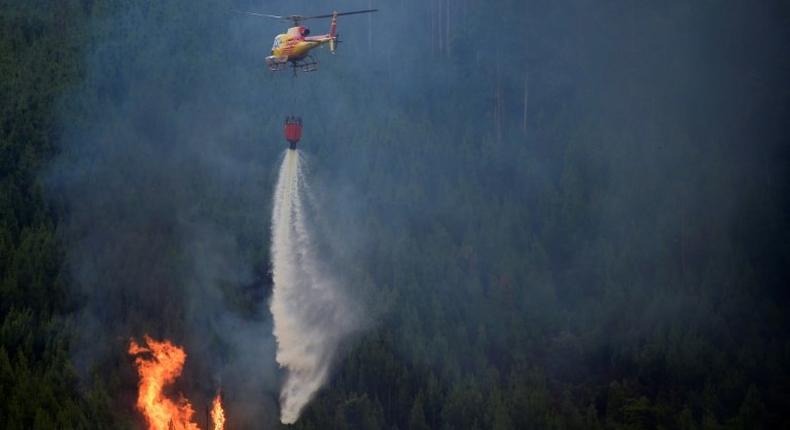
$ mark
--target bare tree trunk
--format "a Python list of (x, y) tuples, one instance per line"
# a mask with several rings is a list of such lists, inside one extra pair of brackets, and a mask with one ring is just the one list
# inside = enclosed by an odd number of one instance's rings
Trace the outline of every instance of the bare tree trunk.
[(525, 72), (524, 83), (524, 88), (523, 109), (522, 128), (525, 133), (527, 130), (527, 126), (528, 104), (528, 91), (529, 77), (528, 72)]
[(445, 36), (445, 40), (446, 56), (449, 57), (450, 53), (450, 29), (451, 7), (451, 0), (446, 0), (446, 8), (445, 31), (446, 29)]
[[(373, 45), (372, 38), (373, 31), (372, 30), (372, 14), (369, 13), (368, 16), (369, 32), (368, 36), (369, 54), (373, 53), (372, 52)], [(372, 0), (369, 0), (369, 9), (373, 9)]]
[(496, 56), (496, 64), (495, 87), (494, 93), (495, 97), (494, 116), (494, 125), (497, 143), (501, 143), (503, 132), (502, 128), (503, 118), (503, 98), (500, 79), (500, 56), (497, 49)]
[(436, 14), (433, 12), (435, 8), (434, 4), (436, 0), (432, 0), (428, 2), (429, 8), (428, 12), (431, 16), (431, 54), (436, 54), (436, 46), (434, 41), (436, 38), (435, 31), (436, 33), (436, 23), (435, 25), (436, 18)]
[(444, 51), (444, 47), (443, 34), (444, 36), (443, 27), (443, 0), (436, 0), (437, 8), (437, 34), (438, 38), (439, 54), (442, 55)]
[(501, 144), (503, 135), (503, 100), (502, 89), (498, 78), (495, 87), (495, 124), (496, 142)]
[(687, 232), (686, 211), (684, 205), (681, 209), (680, 232), (679, 236), (680, 258), (680, 267), (681, 275), (684, 282), (686, 277), (687, 259), (687, 243), (685, 239), (685, 233)]

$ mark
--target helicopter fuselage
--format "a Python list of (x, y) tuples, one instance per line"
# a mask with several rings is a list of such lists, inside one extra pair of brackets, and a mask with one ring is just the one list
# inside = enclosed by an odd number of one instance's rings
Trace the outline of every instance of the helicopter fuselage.
[(280, 34), (275, 37), (272, 48), (271, 56), (266, 57), (266, 63), (270, 70), (281, 70), (286, 64), (290, 63), (295, 67), (300, 67), (306, 71), (314, 70), (317, 63), (309, 55), (310, 51), (315, 48), (325, 44), (330, 44), (330, 50), (334, 53), (336, 39), (336, 17), (333, 17), (330, 27), (330, 32), (326, 34), (310, 36), (310, 30), (306, 27), (297, 25), (288, 29), (286, 33)]
[(309, 30), (305, 27), (300, 26), (290, 28), (287, 33), (281, 34), (275, 37), (272, 49), (272, 56), (280, 58), (286, 57), (290, 60), (297, 60), (305, 57), (311, 50), (328, 42), (332, 39), (329, 34), (317, 36), (307, 36)]

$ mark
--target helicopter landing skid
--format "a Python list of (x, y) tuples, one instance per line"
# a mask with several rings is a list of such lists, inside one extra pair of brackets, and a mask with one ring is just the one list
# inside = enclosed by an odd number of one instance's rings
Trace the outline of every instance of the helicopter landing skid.
[(288, 61), (268, 61), (267, 59), (267, 66), (269, 70), (274, 72), (283, 70), (288, 65)]
[(292, 66), (294, 76), (296, 76), (298, 72), (312, 72), (318, 70), (318, 61), (313, 58), (312, 56), (308, 55), (302, 59), (295, 61), (291, 62), (291, 68)]

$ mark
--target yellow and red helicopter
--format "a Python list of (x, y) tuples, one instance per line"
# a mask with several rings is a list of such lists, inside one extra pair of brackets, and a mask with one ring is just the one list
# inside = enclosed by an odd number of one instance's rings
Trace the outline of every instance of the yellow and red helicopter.
[[(296, 75), (297, 71), (308, 72), (317, 70), (318, 63), (309, 52), (313, 49), (323, 45), (328, 44), (331, 53), (335, 53), (337, 45), (340, 41), (336, 32), (338, 16), (359, 14), (375, 12), (379, 9), (368, 9), (341, 13), (335, 12), (331, 14), (312, 16), (291, 15), (283, 16), (244, 11), (244, 14), (269, 18), (294, 23), (285, 33), (277, 35), (274, 40), (270, 56), (266, 56), (265, 63), (271, 71), (280, 71), (290, 65)], [(303, 20), (331, 18), (329, 33), (311, 36), (309, 28), (301, 25)]]

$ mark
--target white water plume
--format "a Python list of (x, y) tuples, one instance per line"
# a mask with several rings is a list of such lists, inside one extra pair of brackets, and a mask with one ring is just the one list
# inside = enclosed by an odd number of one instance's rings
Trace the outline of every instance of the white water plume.
[(333, 356), (342, 338), (351, 332), (354, 322), (352, 307), (339, 290), (337, 282), (317, 257), (310, 233), (302, 196), (306, 188), (299, 153), (295, 150), (287, 150), (280, 169), (276, 187), (272, 218), (272, 243), (271, 248), (274, 288), (270, 306), (274, 322), (274, 332), (277, 342), (276, 361), (288, 372), (280, 395), (281, 411), (281, 423), (288, 424), (296, 422), (303, 408), (327, 379)]

